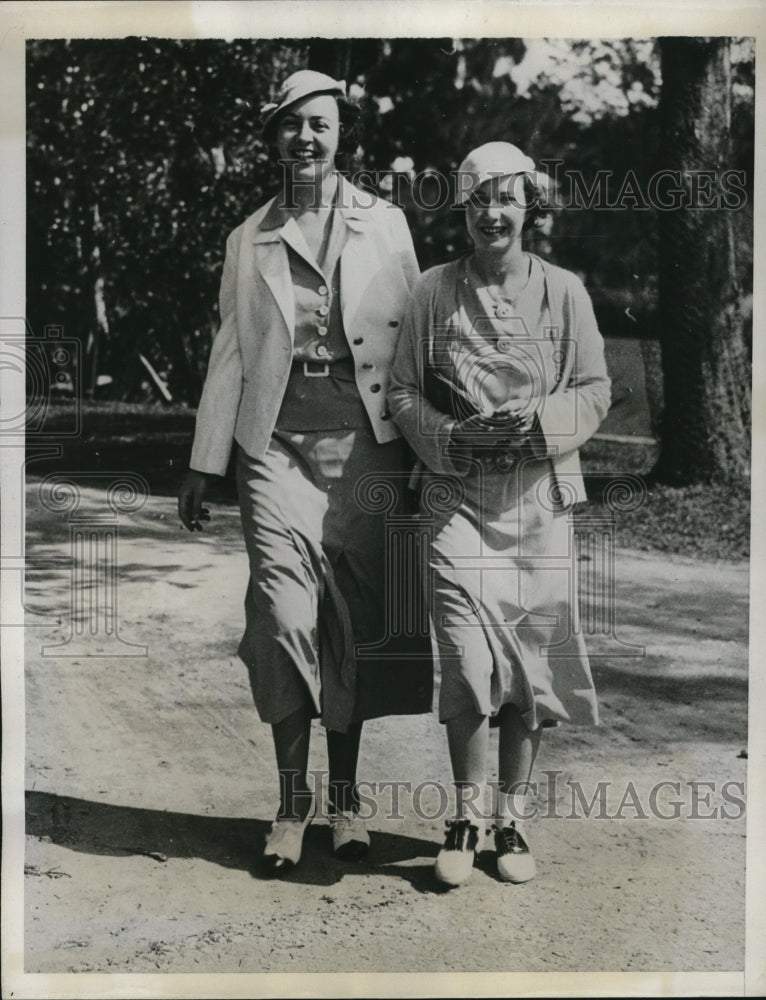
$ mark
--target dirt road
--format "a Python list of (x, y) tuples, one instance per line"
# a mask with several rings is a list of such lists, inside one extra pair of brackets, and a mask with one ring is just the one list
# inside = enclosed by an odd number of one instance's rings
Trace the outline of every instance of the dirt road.
[[(605, 633), (590, 642), (603, 722), (598, 730), (556, 729), (546, 735), (539, 763), (535, 817), (529, 822), (540, 874), (533, 882), (515, 888), (495, 880), (490, 855), (483, 856), (468, 885), (452, 892), (439, 891), (430, 873), (444, 827), (435, 780), (449, 781), (445, 736), (434, 717), (384, 719), (366, 725), (359, 776), (374, 782), (408, 781), (394, 819), (391, 788), (375, 787), (372, 851), (360, 865), (339, 863), (330, 852), (326, 819), (319, 817), (310, 828), (302, 865), (283, 881), (264, 881), (250, 872), (277, 804), (269, 732), (255, 716), (244, 671), (236, 656), (246, 571), (236, 510), (218, 507), (205, 535), (192, 537), (180, 531), (172, 499), (156, 498), (119, 520), (117, 605), (118, 641), (100, 630), (53, 650), (70, 633), (70, 581), (83, 599), (105, 601), (94, 551), (80, 546), (78, 558), (93, 562), (90, 573), (72, 568), (71, 512), (54, 513), (40, 504), (36, 482), (28, 485), (30, 627), (27, 634), (27, 809), (25, 963), (27, 972), (347, 972), (739, 970), (744, 964), (745, 815), (747, 671), (747, 566), (705, 563), (630, 551), (616, 552), (617, 640)], [(104, 493), (85, 489), (79, 509), (96, 539)], [(319, 728), (311, 750), (314, 768), (326, 766)], [(92, 622), (104, 611), (94, 603)]]

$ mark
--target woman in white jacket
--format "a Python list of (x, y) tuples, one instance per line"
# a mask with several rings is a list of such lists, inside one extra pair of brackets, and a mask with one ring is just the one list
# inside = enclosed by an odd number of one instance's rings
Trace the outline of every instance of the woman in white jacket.
[(311, 719), (319, 715), (327, 730), (331, 827), (335, 854), (353, 860), (365, 854), (370, 839), (358, 810), (356, 768), (363, 719), (431, 710), (431, 669), (427, 649), (381, 644), (388, 633), (385, 607), (386, 564), (384, 515), (358, 503), (354, 488), (371, 473), (401, 493), (407, 448), (385, 406), (389, 372), (410, 288), (419, 274), (408, 226), (401, 210), (348, 183), (336, 170), (335, 154), (356, 146), (354, 106), (345, 99), (345, 83), (306, 69), (287, 78), (276, 101), (263, 108), (263, 135), (276, 146), (283, 171), (283, 189), (230, 234), (220, 292), (221, 327), (215, 339), (198, 413), (190, 469), (179, 496), (179, 516), (190, 531), (207, 515), (202, 505), (209, 477), (225, 473), (232, 447), (236, 447), (238, 493), (251, 573), (245, 602), (246, 629), (238, 652), (247, 666), (260, 719), (271, 725), (280, 783), (280, 805), (263, 853), (263, 865), (271, 874), (287, 871), (299, 861), (304, 833), (316, 807), (307, 779)]

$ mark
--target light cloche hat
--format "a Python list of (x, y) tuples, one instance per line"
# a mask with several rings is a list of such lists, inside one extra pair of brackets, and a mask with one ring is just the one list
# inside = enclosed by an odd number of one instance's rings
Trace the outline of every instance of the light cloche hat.
[(542, 176), (536, 170), (534, 161), (515, 145), (507, 142), (493, 141), (476, 148), (466, 156), (457, 171), (456, 204), (464, 204), (481, 184), (490, 179), (523, 173), (531, 174), (533, 181), (537, 184)]
[(269, 125), (279, 113), (292, 104), (314, 94), (331, 94), (337, 96), (346, 96), (346, 81), (338, 81), (323, 73), (311, 70), (301, 70), (294, 73), (285, 80), (274, 101), (268, 103), (261, 108), (262, 129), (265, 133)]

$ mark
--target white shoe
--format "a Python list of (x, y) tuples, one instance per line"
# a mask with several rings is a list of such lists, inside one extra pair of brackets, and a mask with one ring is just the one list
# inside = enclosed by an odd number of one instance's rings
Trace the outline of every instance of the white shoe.
[(367, 853), (370, 843), (370, 837), (364, 821), (355, 811), (341, 811), (330, 813), (329, 819), (332, 835), (333, 850), (336, 856), (344, 860), (354, 861), (360, 859)]
[(481, 821), (464, 818), (447, 821), (445, 842), (436, 859), (434, 872), (437, 880), (449, 886), (458, 886), (468, 880), (474, 865), (477, 851), (481, 849), (484, 830)]
[(314, 809), (313, 804), (304, 820), (286, 819), (276, 819), (272, 824), (270, 832), (266, 835), (266, 843), (262, 858), (264, 869), (271, 874), (279, 874), (288, 872), (297, 865), (301, 856), (304, 834), (313, 817)]
[(514, 883), (522, 883), (530, 880), (536, 876), (536, 865), (526, 840), (521, 831), (518, 823), (512, 820), (498, 820), (493, 826), (497, 856), (497, 868), (499, 877), (503, 881)]

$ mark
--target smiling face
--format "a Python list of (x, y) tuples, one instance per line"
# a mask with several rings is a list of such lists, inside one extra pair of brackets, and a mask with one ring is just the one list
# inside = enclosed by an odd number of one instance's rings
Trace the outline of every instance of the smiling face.
[(523, 174), (516, 174), (487, 180), (476, 188), (467, 203), (466, 210), (467, 229), (476, 249), (504, 252), (520, 241), (527, 209)]
[(290, 169), (292, 178), (298, 180), (317, 180), (329, 175), (334, 169), (340, 131), (338, 104), (333, 96), (325, 94), (305, 98), (290, 105), (280, 117), (276, 129), (276, 141), (280, 160), (285, 161)]

